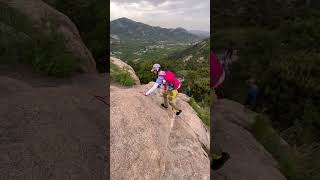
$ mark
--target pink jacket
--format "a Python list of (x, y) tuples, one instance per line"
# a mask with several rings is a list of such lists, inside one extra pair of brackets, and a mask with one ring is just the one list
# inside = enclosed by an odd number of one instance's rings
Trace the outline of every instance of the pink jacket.
[(176, 78), (175, 77), (175, 76), (172, 72), (168, 71), (166, 71), (166, 73), (164, 77), (164, 78), (166, 82), (164, 85), (165, 90), (167, 89), (167, 85), (170, 83), (171, 84), (173, 84), (174, 88), (175, 89), (179, 89), (181, 85), (181, 82)]

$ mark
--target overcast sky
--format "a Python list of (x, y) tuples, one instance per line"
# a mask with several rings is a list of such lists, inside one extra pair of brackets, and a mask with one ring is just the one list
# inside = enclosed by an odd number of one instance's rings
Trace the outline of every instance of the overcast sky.
[(110, 21), (119, 18), (124, 17), (147, 24), (155, 26), (159, 26), (167, 28), (173, 28), (180, 27), (184, 28), (188, 30), (199, 30), (210, 31), (210, 0), (110, 0)]

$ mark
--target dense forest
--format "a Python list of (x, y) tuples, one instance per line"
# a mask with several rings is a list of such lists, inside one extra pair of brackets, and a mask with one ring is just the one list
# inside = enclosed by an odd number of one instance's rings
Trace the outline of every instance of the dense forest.
[(320, 179), (320, 80), (320, 40), (320, 2), (315, 0), (217, 0), (213, 4), (214, 8), (213, 12), (212, 35), (211, 44), (217, 52), (222, 52), (227, 48), (238, 49), (239, 60), (231, 65), (231, 72), (227, 77), (224, 89), (226, 97), (240, 102), (244, 102), (246, 87), (245, 81), (250, 78), (256, 78), (260, 91), (258, 102), (258, 112), (267, 115), (275, 129), (290, 145), (301, 161), (297, 162), (299, 171), (291, 172), (286, 172), (288, 179)]

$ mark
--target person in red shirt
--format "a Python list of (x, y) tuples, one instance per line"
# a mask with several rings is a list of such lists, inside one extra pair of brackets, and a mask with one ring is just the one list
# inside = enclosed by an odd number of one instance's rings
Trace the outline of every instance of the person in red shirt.
[(216, 54), (212, 51), (211, 50), (210, 57), (210, 85), (215, 91), (216, 96), (217, 94), (218, 99), (220, 99), (224, 98), (223, 91), (223, 82), (225, 79), (225, 72), (222, 65), (219, 60)]
[[(219, 99), (223, 98), (222, 87), (223, 82), (225, 78), (225, 74), (224, 69), (218, 58), (215, 53), (212, 50), (210, 53), (210, 87), (215, 90), (215, 92), (218, 98)], [(213, 143), (213, 151), (211, 165), (211, 169), (213, 170), (217, 170), (221, 168), (227, 161), (230, 157), (230, 155), (226, 152), (220, 152), (221, 148), (219, 144)], [(213, 131), (215, 131), (216, 127), (215, 119), (214, 115), (211, 115), (211, 119)]]

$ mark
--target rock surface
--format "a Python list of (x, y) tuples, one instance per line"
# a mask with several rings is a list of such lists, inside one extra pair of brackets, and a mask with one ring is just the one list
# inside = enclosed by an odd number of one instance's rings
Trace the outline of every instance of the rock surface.
[[(40, 27), (39, 25), (45, 21), (46, 23), (47, 30), (53, 25), (47, 19), (52, 19), (57, 25), (57, 31), (61, 33), (64, 37), (66, 41), (66, 46), (68, 51), (74, 55), (74, 56), (79, 58), (79, 63), (81, 68), (84, 72), (91, 73), (96, 73), (96, 64), (94, 59), (91, 53), (82, 41), (80, 34), (77, 29), (77, 28), (69, 18), (44, 2), (40, 0), (0, 0), (0, 2), (22, 13), (30, 18), (34, 21), (36, 27)], [(44, 28), (43, 31), (47, 31)]]
[(160, 90), (149, 96), (144, 96), (144, 92), (152, 86), (152, 82), (147, 85), (137, 86), (128, 89), (111, 85), (110, 100), (111, 123), (110, 121), (111, 132), (110, 143), (111, 147), (110, 151), (111, 167), (111, 179), (143, 179), (156, 180), (169, 179), (176, 180), (193, 179), (206, 180), (210, 179), (210, 166), (207, 152), (210, 146), (209, 133), (207, 129), (187, 102), (188, 98), (182, 94), (178, 94), (177, 104), (182, 110), (181, 116), (177, 116), (169, 109), (161, 108), (162, 98)]
[(277, 168), (277, 162), (254, 137), (249, 131), (251, 123), (253, 123), (255, 114), (249, 111), (244, 111), (243, 106), (240, 104), (226, 99), (220, 101), (212, 108), (211, 112), (212, 124), (213, 128), (211, 132), (213, 135), (212, 144), (211, 148), (217, 151), (224, 151), (230, 154), (231, 158), (224, 166), (223, 168), (215, 172), (211, 171), (211, 175), (214, 180), (271, 180), (284, 180), (286, 179)]
[(110, 57), (110, 63), (114, 64), (120, 68), (121, 69), (123, 69), (128, 71), (135, 82), (136, 85), (140, 85), (140, 81), (138, 77), (135, 73), (134, 69), (130, 66), (121, 60), (113, 57)]
[(107, 105), (93, 97), (93, 95), (105, 96), (106, 92), (107, 84), (104, 77), (96, 75), (84, 75), (70, 79), (68, 83), (62, 83), (54, 82), (54, 86), (45, 84), (51, 79), (42, 78), (43, 82), (36, 83), (34, 78), (30, 81), (23, 81), (7, 76), (0, 76), (0, 179), (20, 180), (27, 179), (76, 179), (80, 180), (97, 179), (105, 179), (106, 173), (105, 163), (106, 159), (106, 115)]

